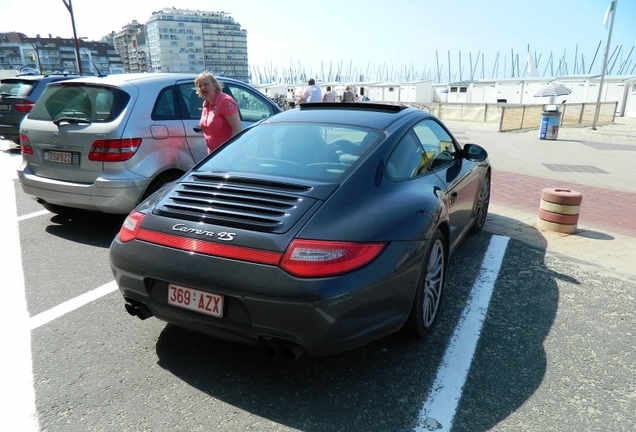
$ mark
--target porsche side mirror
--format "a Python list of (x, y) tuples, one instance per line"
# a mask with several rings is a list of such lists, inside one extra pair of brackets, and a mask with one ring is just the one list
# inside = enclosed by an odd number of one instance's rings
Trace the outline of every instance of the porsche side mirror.
[(488, 157), (487, 151), (482, 147), (476, 144), (471, 144), (469, 143), (464, 145), (463, 149), (464, 157), (469, 160), (478, 162), (483, 161)]

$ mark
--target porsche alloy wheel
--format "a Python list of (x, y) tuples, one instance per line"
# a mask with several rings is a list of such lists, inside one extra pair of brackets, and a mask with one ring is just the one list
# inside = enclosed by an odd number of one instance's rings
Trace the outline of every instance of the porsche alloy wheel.
[(446, 265), (446, 259), (444, 238), (441, 232), (437, 230), (431, 239), (419, 280), (418, 286), (410, 319), (411, 323), (411, 328), (418, 337), (425, 337), (431, 330), (439, 314), (440, 305), (445, 281)]
[(484, 179), (484, 180), (477, 205), (475, 220), (473, 225), (470, 230), (472, 233), (476, 233), (480, 232), (483, 228), (485, 224), (487, 216), (489, 204), (490, 196), (490, 175), (488, 174)]

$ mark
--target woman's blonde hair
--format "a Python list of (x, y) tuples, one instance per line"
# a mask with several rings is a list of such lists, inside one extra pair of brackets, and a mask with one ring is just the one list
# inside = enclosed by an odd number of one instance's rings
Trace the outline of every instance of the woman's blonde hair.
[[(216, 79), (209, 71), (204, 71), (197, 75), (197, 76), (194, 81), (194, 82), (196, 86), (197, 81), (204, 79), (209, 79), (213, 86), (218, 92), (222, 91), (223, 87), (223, 84)], [(196, 90), (197, 96), (201, 96), (198, 88), (197, 86)]]

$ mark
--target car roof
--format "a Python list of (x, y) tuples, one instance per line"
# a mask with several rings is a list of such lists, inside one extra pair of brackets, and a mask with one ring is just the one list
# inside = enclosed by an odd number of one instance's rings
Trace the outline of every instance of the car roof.
[(21, 81), (19, 82), (35, 81), (39, 81), (47, 79), (51, 79), (69, 77), (81, 77), (81, 75), (73, 74), (47, 74), (43, 75), (17, 75), (15, 76), (2, 78), (0, 81), (4, 82)]
[[(194, 80), (198, 74), (192, 73), (175, 73), (166, 72), (162, 73), (128, 73), (99, 76), (84, 76), (71, 81), (75, 83), (82, 82), (92, 84), (99, 84), (120, 85), (126, 83), (133, 83), (141, 81), (155, 83), (167, 83), (185, 80)], [(215, 77), (221, 82), (230, 82), (248, 85), (240, 81), (225, 77)]]
[(405, 120), (410, 117), (433, 118), (429, 113), (402, 105), (396, 105), (372, 103), (321, 103), (302, 103), (299, 108), (290, 109), (263, 121), (263, 123), (310, 122), (355, 125), (382, 130), (399, 120)]

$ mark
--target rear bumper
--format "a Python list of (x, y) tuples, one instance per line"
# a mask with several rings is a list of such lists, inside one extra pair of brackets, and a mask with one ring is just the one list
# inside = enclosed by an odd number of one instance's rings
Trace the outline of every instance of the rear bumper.
[(100, 177), (92, 184), (76, 183), (45, 178), (34, 175), (24, 160), (17, 170), (18, 179), (24, 192), (29, 195), (40, 198), (48, 203), (66, 207), (97, 211), (116, 214), (126, 214), (133, 210), (139, 202), (151, 180), (143, 177), (136, 177), (128, 179), (118, 179), (114, 180)]
[[(139, 240), (124, 244), (115, 239), (111, 245), (110, 260), (115, 278), (126, 301), (146, 306), (156, 318), (207, 335), (259, 347), (272, 338), (299, 345), (311, 356), (332, 355), (350, 350), (396, 331), (402, 327), (410, 312), (417, 279), (417, 266), (404, 255), (405, 243), (390, 244), (374, 262), (363, 268), (339, 277), (316, 279), (302, 279), (293, 277), (276, 266), (251, 264), (234, 260), (216, 258), (152, 245)], [(224, 296), (225, 309), (223, 318), (216, 318), (168, 305), (168, 286), (170, 282)]]

